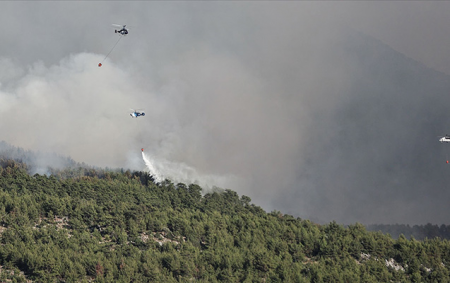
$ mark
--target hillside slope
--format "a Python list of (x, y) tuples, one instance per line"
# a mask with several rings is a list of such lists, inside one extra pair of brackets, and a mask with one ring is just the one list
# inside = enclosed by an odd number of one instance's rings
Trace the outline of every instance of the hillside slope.
[(0, 160), (0, 211), (1, 231), (0, 246), (1, 280), (78, 282), (82, 281), (105, 282), (345, 282), (433, 281), (442, 282), (449, 280), (450, 244), (447, 240), (427, 240), (422, 242), (400, 238), (395, 240), (380, 233), (368, 232), (359, 223), (345, 228), (334, 222), (323, 226), (276, 212), (267, 213), (252, 203), (249, 197), (241, 196), (230, 190), (219, 190), (202, 196), (202, 189), (196, 185), (174, 184), (168, 181), (158, 184), (153, 183), (152, 178), (143, 172), (114, 172), (79, 169), (66, 169), (48, 177), (36, 174), (32, 176), (27, 173), (25, 164), (7, 160)]

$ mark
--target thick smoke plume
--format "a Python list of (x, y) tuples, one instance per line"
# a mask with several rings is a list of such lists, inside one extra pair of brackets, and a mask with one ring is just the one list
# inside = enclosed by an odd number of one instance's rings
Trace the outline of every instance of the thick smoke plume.
[[(27, 150), (53, 152), (95, 166), (120, 167), (141, 170), (145, 165), (140, 154), (140, 147), (150, 154), (154, 172), (163, 178), (170, 177), (186, 183), (192, 182), (228, 188), (251, 197), (254, 203), (268, 210), (277, 210), (321, 222), (335, 220), (342, 223), (447, 223), (450, 175), (446, 163), (447, 148), (437, 142), (437, 136), (450, 133), (450, 116), (448, 112), (450, 84), (450, 60), (445, 46), (450, 46), (448, 32), (450, 3), (444, 2), (202, 2), (19, 2), (0, 2), (0, 22), (3, 29), (0, 50), (0, 140)], [(127, 24), (131, 32), (119, 42), (101, 68), (97, 67), (117, 40), (112, 23)], [(146, 117), (130, 118), (129, 109), (145, 109)]]

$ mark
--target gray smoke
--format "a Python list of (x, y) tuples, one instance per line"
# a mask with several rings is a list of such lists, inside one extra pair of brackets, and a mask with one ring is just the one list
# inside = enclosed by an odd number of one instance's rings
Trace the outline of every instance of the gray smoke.
[[(447, 223), (448, 176), (445, 161), (450, 150), (437, 142), (437, 136), (449, 133), (450, 117), (447, 113), (450, 65), (447, 53), (450, 3), (441, 2), (146, 2), (0, 2), (0, 20), (3, 28), (0, 49), (0, 139), (28, 150), (51, 151), (94, 166), (123, 167), (140, 170), (145, 166), (140, 155), (140, 147), (157, 160), (185, 166), (204, 176), (229, 176), (241, 181), (218, 184), (251, 197), (254, 203), (268, 210), (277, 210), (321, 222), (335, 220), (342, 223)], [(101, 68), (97, 67), (117, 40), (112, 23), (129, 25), (131, 34), (121, 40)], [(147, 115), (134, 120), (128, 115), (130, 108), (143, 108)]]

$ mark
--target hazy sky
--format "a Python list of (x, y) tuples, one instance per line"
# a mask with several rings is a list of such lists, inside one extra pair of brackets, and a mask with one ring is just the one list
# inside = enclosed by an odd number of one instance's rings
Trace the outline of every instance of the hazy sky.
[[(12, 1), (0, 3), (0, 21), (2, 28), (0, 51), (0, 140), (31, 150), (52, 151), (92, 165), (144, 170), (140, 147), (157, 162), (181, 169), (188, 168), (194, 182), (206, 177), (210, 184), (228, 188), (251, 197), (254, 203), (269, 211), (276, 210), (321, 222), (337, 221), (341, 223), (449, 223), (449, 167), (444, 163), (450, 150), (437, 142), (437, 136), (450, 132), (450, 116), (448, 112), (450, 84), (450, 2), (410, 1), (314, 1), (261, 1), (172, 1), (166, 2)], [(111, 23), (128, 24), (131, 33), (121, 40), (100, 69), (98, 65), (118, 40)], [(146, 116), (135, 120), (129, 116), (129, 108), (145, 108)]]

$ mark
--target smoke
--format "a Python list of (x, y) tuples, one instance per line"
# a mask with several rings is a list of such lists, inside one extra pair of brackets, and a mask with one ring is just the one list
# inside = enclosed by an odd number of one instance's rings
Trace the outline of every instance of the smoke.
[[(95, 166), (119, 167), (140, 170), (145, 166), (139, 148), (145, 148), (153, 168), (147, 169), (160, 178), (172, 178), (179, 182), (225, 187), (251, 197), (254, 203), (268, 210), (274, 209), (323, 222), (410, 223), (447, 222), (447, 169), (438, 162), (445, 162), (445, 148), (438, 144), (436, 137), (447, 133), (450, 120), (445, 105), (449, 105), (447, 76), (432, 69), (449, 73), (447, 51), (450, 4), (442, 2), (186, 2), (0, 2), (0, 23), (4, 26), (0, 51), (0, 139), (19, 147), (71, 157), (76, 161)], [(131, 33), (123, 38), (99, 69), (98, 65), (118, 39), (110, 23), (127, 24)], [(146, 116), (134, 120), (128, 115), (131, 109), (145, 109)]]
[(55, 152), (37, 152), (24, 150), (10, 145), (3, 141), (0, 141), (0, 159), (7, 160), (11, 159), (17, 161), (25, 163), (27, 167), (29, 174), (33, 175), (36, 174), (43, 174), (47, 175), (51, 174), (51, 169), (62, 169), (70, 167), (79, 166), (75, 161), (70, 158), (66, 156), (57, 155)]
[(70, 156), (87, 163), (100, 166), (117, 166), (122, 161), (116, 162), (104, 153), (121, 151), (125, 146), (125, 136), (131, 135), (132, 131), (137, 131), (137, 124), (126, 124), (127, 113), (130, 107), (136, 105), (136, 99), (127, 95), (134, 90), (130, 85), (121, 83), (128, 75), (113, 65), (100, 71), (94, 62), (99, 60), (101, 56), (92, 54), (80, 53), (61, 60), (58, 65), (47, 67), (41, 62), (34, 63), (23, 75), (14, 81), (4, 84), (0, 90), (0, 99), (3, 103), (1, 115), (3, 122), (1, 126), (2, 138), (9, 143), (28, 149), (47, 151), (51, 149), (58, 153)]

